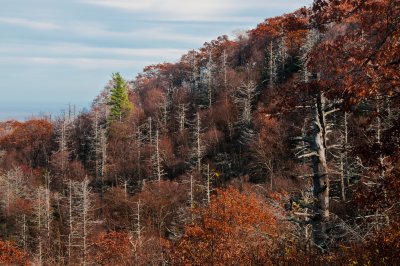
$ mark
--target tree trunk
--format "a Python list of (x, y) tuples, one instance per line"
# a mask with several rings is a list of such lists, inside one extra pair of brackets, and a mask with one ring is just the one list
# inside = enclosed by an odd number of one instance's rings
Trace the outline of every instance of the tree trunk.
[(314, 123), (315, 121), (314, 136), (313, 141), (311, 145), (316, 154), (316, 155), (312, 157), (313, 181), (314, 208), (316, 213), (312, 223), (313, 227), (313, 237), (316, 245), (323, 249), (326, 247), (327, 236), (326, 231), (326, 226), (329, 219), (329, 180), (327, 163), (326, 158), (326, 122), (324, 110), (325, 108), (325, 99), (322, 93), (319, 93), (316, 100), (314, 116), (315, 115)]

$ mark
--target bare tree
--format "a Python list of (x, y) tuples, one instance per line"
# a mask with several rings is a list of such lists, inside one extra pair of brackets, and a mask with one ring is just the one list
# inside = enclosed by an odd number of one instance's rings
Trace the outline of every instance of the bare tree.
[(274, 88), (277, 82), (278, 74), (278, 65), (277, 67), (278, 56), (275, 51), (273, 41), (271, 40), (267, 49), (268, 51), (268, 62), (267, 66), (268, 78), (268, 84), (269, 88)]
[(349, 135), (348, 122), (348, 118), (349, 114), (345, 111), (344, 110), (343, 125), (343, 129), (341, 138), (342, 142), (342, 151), (340, 154), (340, 175), (341, 193), (342, 201), (346, 201), (346, 188), (349, 184), (349, 172), (348, 157)]
[(43, 221), (43, 206), (42, 191), (38, 190), (37, 198), (36, 213), (36, 219), (38, 232), (37, 247), (37, 251), (38, 263), (39, 265), (43, 265), (43, 241), (41, 232)]
[(207, 64), (206, 71), (207, 81), (207, 88), (208, 104), (209, 109), (212, 105), (213, 101), (213, 93), (214, 95), (213, 88), (213, 72), (215, 68), (215, 65), (212, 59), (212, 52), (210, 49), (209, 54), (209, 58)]
[(199, 112), (197, 112), (195, 117), (194, 126), (194, 134), (193, 138), (194, 144), (192, 150), (191, 158), (195, 159), (194, 160), (195, 169), (196, 169), (199, 174), (201, 172), (202, 162), (202, 160), (204, 155), (205, 147), (202, 140), (201, 136), (203, 128), (202, 129), (201, 117)]
[(9, 210), (12, 203), (18, 198), (29, 198), (29, 190), (27, 189), (26, 182), (24, 175), (20, 168), (16, 168), (11, 170), (10, 170), (5, 173), (0, 175), (0, 202), (4, 210), (6, 217), (9, 215)]
[(171, 90), (172, 89), (168, 88), (166, 93), (163, 94), (161, 102), (158, 103), (158, 107), (157, 122), (158, 125), (162, 125), (161, 129), (164, 131), (169, 129), (168, 128), (167, 125), (169, 120), (170, 110), (172, 104), (171, 101)]
[(80, 259), (80, 264), (85, 265), (90, 264), (88, 253), (90, 245), (89, 240), (90, 233), (95, 222), (93, 219), (93, 195), (89, 186), (89, 181), (86, 176), (82, 182), (69, 181), (69, 215), (68, 219), (69, 225), (68, 248), (68, 260), (70, 265), (75, 264), (76, 254)]
[(93, 132), (93, 140), (94, 144), (93, 149), (95, 163), (95, 167), (96, 179), (100, 178), (103, 182), (104, 177), (107, 173), (107, 148), (108, 144), (107, 133), (107, 125), (106, 121), (103, 125), (100, 122), (101, 118), (96, 110), (94, 114), (93, 126), (92, 124)]
[(152, 144), (153, 146), (153, 128), (152, 117), (148, 117), (148, 140), (151, 146)]
[(37, 233), (37, 256), (39, 265), (47, 264), (52, 261), (51, 258), (52, 237), (51, 233), (53, 216), (52, 215), (53, 212), (51, 203), (50, 184), (51, 181), (50, 176), (47, 172), (45, 175), (45, 187), (42, 186), (37, 189), (37, 192), (35, 208), (35, 218)]
[(211, 165), (207, 164), (206, 173), (206, 199), (207, 205), (209, 205), (211, 201), (211, 193), (213, 189), (212, 188), (212, 177), (210, 171), (210, 166)]
[(378, 163), (380, 169), (379, 172), (379, 179), (384, 180), (387, 175), (393, 168), (388, 167), (386, 162), (388, 158), (382, 153), (384, 143), (383, 142), (383, 132), (392, 126), (392, 110), (390, 105), (391, 103), (390, 97), (386, 96), (378, 95), (375, 98), (376, 114), (375, 118), (370, 128), (375, 132), (375, 142), (379, 150), (379, 154)]
[(257, 87), (254, 81), (250, 81), (245, 83), (237, 89), (235, 97), (235, 101), (238, 105), (240, 111), (239, 120), (236, 125), (239, 127), (242, 134), (239, 141), (244, 145), (254, 138), (254, 133), (251, 127), (253, 106), (257, 95)]
[(198, 70), (198, 66), (196, 56), (197, 54), (195, 50), (191, 50), (190, 52), (191, 58), (190, 57), (191, 71), (191, 88), (192, 92), (194, 92), (198, 90), (198, 81), (199, 77)]
[(70, 120), (68, 119), (64, 116), (62, 120), (59, 123), (58, 133), (59, 135), (57, 140), (59, 145), (59, 151), (61, 163), (61, 172), (63, 179), (65, 176), (65, 174), (67, 162), (69, 156), (68, 147), (68, 143), (70, 124), (71, 126)]
[(283, 72), (285, 71), (285, 66), (288, 56), (288, 49), (286, 43), (286, 37), (284, 32), (282, 30), (281, 32), (281, 36), (278, 41), (278, 61), (280, 66), (280, 71)]
[(252, 115), (252, 111), (254, 102), (257, 95), (257, 87), (255, 83), (256, 82), (250, 81), (249, 82), (244, 84), (240, 87), (238, 89), (236, 94), (235, 101), (238, 104), (241, 111), (240, 118), (240, 122), (246, 124), (247, 124), (251, 123)]
[(163, 159), (162, 156), (162, 152), (160, 148), (159, 130), (156, 130), (155, 149), (154, 153), (152, 157), (154, 170), (154, 176), (157, 181), (160, 182), (165, 174), (162, 164)]
[(140, 126), (138, 126), (136, 132), (136, 140), (137, 158), (136, 169), (138, 180), (138, 184), (140, 185), (142, 178), (141, 161), (142, 163), (142, 148), (144, 144), (145, 138), (144, 134), (142, 132), (142, 128), (146, 126), (146, 124)]
[(228, 69), (227, 58), (227, 54), (225, 48), (222, 55), (222, 60), (223, 74), (224, 88), (227, 89), (227, 73)]
[(189, 109), (187, 104), (182, 103), (178, 105), (177, 118), (179, 126), (179, 131), (181, 132), (186, 128), (187, 122), (187, 115), (188, 109)]
[(311, 28), (308, 32), (306, 36), (306, 39), (304, 43), (301, 48), (301, 52), (300, 59), (301, 65), (302, 81), (306, 83), (310, 81), (312, 74), (309, 68), (310, 63), (310, 59), (309, 55), (311, 51), (319, 40), (320, 38), (320, 34), (317, 29)]
[(314, 212), (310, 214), (313, 218), (311, 222), (313, 226), (313, 233), (314, 243), (321, 248), (325, 248), (327, 243), (327, 225), (330, 215), (329, 210), (330, 194), (329, 196), (330, 186), (330, 179), (333, 173), (332, 169), (328, 169), (328, 153), (332, 154), (331, 150), (341, 146), (339, 142), (328, 143), (328, 135), (332, 133), (333, 125), (328, 118), (339, 110), (334, 102), (329, 103), (323, 92), (317, 92), (314, 96), (310, 105), (311, 117), (309, 118), (310, 128), (302, 133), (301, 137), (294, 138), (299, 145), (297, 147), (297, 158), (304, 160), (309, 157), (311, 163), (312, 175), (312, 182), (314, 201), (310, 209)]
[(9, 227), (7, 223), (3, 228), (3, 232), (5, 236), (13, 238), (22, 246), (26, 249), (28, 242), (28, 222), (31, 218), (26, 216), (26, 214), (13, 211), (18, 200), (26, 200), (31, 201), (35, 196), (30, 188), (28, 179), (20, 168), (15, 168), (2, 173), (0, 171), (0, 207), (2, 210), (2, 216), (12, 223)]

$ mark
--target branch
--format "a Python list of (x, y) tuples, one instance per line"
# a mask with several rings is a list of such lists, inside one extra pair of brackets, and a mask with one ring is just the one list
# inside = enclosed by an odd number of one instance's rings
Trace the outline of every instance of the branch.
[(299, 156), (298, 159), (307, 158), (314, 156), (318, 156), (317, 157), (319, 156), (318, 153), (314, 152), (310, 152), (310, 153)]

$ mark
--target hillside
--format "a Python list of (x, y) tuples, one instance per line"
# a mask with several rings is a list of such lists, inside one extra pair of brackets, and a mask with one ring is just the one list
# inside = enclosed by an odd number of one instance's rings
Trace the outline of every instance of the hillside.
[(0, 264), (97, 265), (345, 265), (350, 264), (399, 265), (400, 197), (400, 69), (400, 6), (397, 0), (316, 0), (311, 8), (267, 19), (251, 30), (233, 40), (223, 36), (206, 43), (199, 50), (187, 51), (177, 63), (164, 63), (148, 66), (134, 80), (126, 80), (117, 72), (94, 101), (91, 110), (77, 115), (66, 114), (54, 120), (32, 120), (22, 123), (12, 121), (0, 124)]

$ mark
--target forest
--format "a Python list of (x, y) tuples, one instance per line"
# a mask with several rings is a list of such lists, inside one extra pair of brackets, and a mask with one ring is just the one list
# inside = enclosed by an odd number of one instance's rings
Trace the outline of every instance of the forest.
[(266, 20), (232, 40), (226, 36), (222, 36), (184, 54), (178, 62), (150, 65), (133, 79), (126, 79), (116, 72), (94, 100), (90, 110), (78, 113), (72, 107), (57, 117), (0, 122), (0, 265), (400, 265), (400, 257), (400, 4), (398, 0), (315, 0), (312, 6)]

